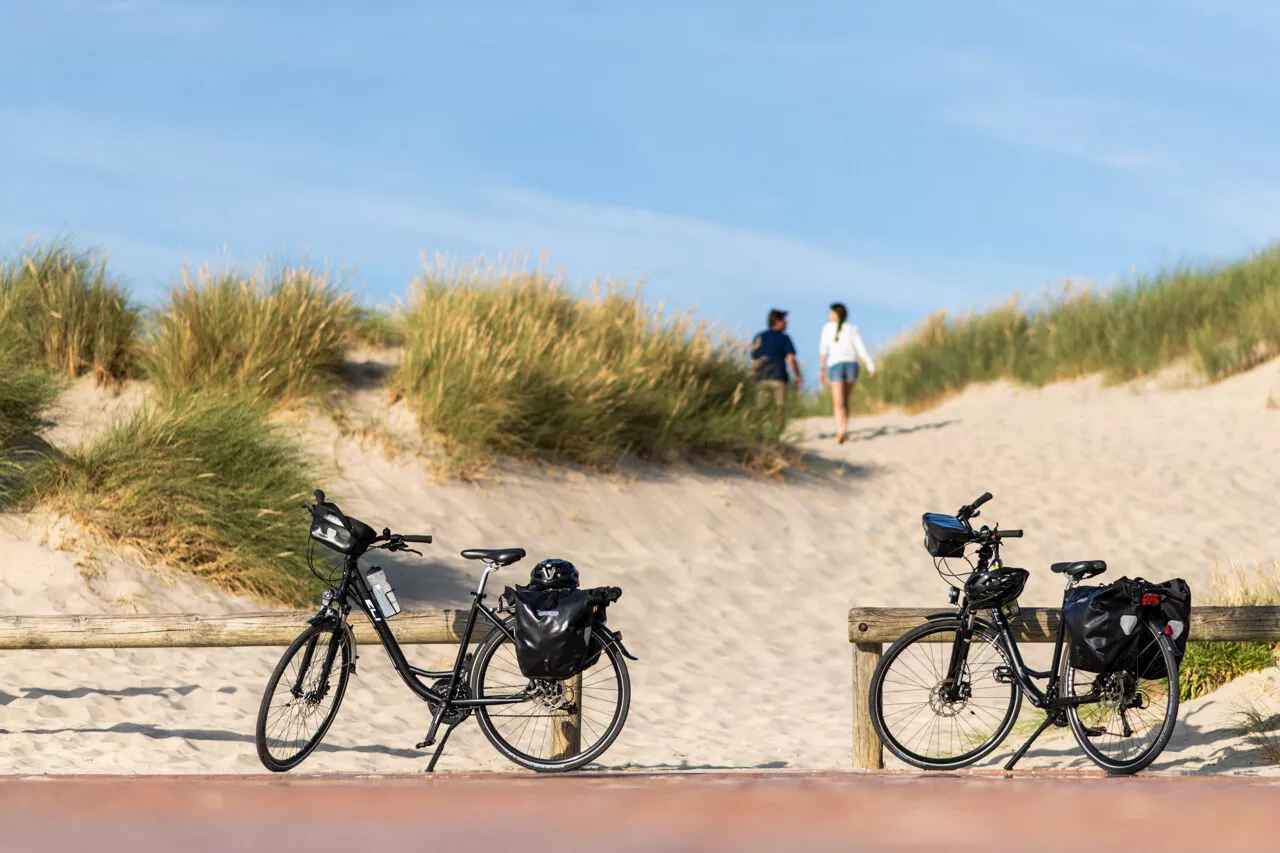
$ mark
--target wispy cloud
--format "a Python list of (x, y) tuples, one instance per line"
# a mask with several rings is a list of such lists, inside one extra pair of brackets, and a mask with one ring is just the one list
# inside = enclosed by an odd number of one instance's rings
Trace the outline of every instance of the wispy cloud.
[(960, 102), (942, 108), (941, 117), (1004, 142), (1064, 156), (1096, 165), (1117, 169), (1170, 168), (1174, 162), (1168, 154), (1138, 141), (1148, 136), (1140, 125), (1151, 123), (1138, 107), (1085, 97), (1002, 96), (991, 99)]

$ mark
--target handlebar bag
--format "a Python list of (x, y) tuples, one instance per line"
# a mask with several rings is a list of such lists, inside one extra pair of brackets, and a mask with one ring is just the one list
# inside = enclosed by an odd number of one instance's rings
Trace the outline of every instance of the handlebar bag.
[[(1132, 669), (1142, 678), (1157, 678), (1164, 673), (1158, 649), (1145, 641), (1139, 624), (1144, 614), (1169, 635), (1174, 642), (1176, 659), (1180, 661), (1187, 643), (1190, 609), (1190, 589), (1184, 580), (1176, 579), (1156, 585), (1141, 579), (1122, 578), (1111, 584), (1100, 586), (1079, 586), (1067, 591), (1062, 611), (1070, 665), (1082, 671), (1101, 673), (1123, 668)], [(1149, 594), (1159, 595), (1159, 605), (1147, 603)]]
[(576, 589), (547, 589), (517, 588), (513, 593), (515, 609), (515, 642), (517, 659), (522, 675), (530, 678), (567, 679), (597, 663), (603, 649), (603, 643), (593, 640), (593, 627), (605, 622), (605, 608), (621, 594), (616, 588)]

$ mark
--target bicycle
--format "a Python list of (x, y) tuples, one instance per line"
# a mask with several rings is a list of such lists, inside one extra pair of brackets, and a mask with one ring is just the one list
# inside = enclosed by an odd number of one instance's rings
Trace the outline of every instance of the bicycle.
[[(1048, 726), (1068, 727), (1086, 755), (1110, 774), (1133, 774), (1148, 766), (1167, 745), (1176, 721), (1179, 700), (1178, 668), (1174, 647), (1144, 602), (1131, 651), (1105, 673), (1080, 672), (1064, 651), (1065, 626), (1060, 620), (1049, 671), (1031, 670), (1023, 661), (1010, 621), (1019, 614), (1017, 602), (1030, 573), (1004, 565), (999, 553), (1003, 540), (1023, 537), (1022, 530), (973, 529), (971, 521), (992, 495), (988, 492), (953, 515), (925, 514), (926, 546), (934, 556), (936, 570), (951, 586), (949, 601), (960, 609), (928, 615), (926, 623), (907, 632), (887, 649), (873, 676), (869, 695), (873, 726), (883, 745), (902, 761), (925, 770), (953, 770), (979, 761), (998, 747), (1013, 730), (1024, 696), (1047, 717), (1005, 766), (1010, 771)], [(1105, 572), (1105, 561), (1086, 560), (1053, 564), (1050, 570), (1068, 577), (1064, 599), (1082, 581)], [(946, 560), (962, 558), (971, 570), (952, 571)], [(964, 550), (971, 545), (978, 546), (976, 566)], [(1043, 691), (1034, 680), (1048, 680)]]
[[(431, 535), (377, 534), (369, 525), (345, 514), (317, 489), (312, 514), (312, 539), (326, 543), (342, 554), (340, 578), (335, 571), (323, 576), (315, 567), (313, 540), (308, 563), (327, 585), (319, 611), (286, 651), (270, 677), (258, 714), (255, 737), (259, 758), (267, 769), (280, 773), (296, 767), (318, 747), (334, 721), (356, 663), (355, 643), (348, 620), (353, 608), (367, 616), (398, 674), (411, 691), (427, 703), (432, 713), (429, 730), (417, 749), (437, 746), (425, 771), (433, 772), (452, 731), (474, 713), (485, 736), (504, 757), (528, 769), (544, 772), (572, 771), (598, 758), (617, 739), (628, 714), (631, 688), (625, 658), (635, 660), (622, 644), (620, 635), (599, 622), (592, 627), (591, 649), (601, 654), (585, 672), (563, 681), (523, 678), (515, 655), (514, 619), (483, 604), (488, 576), (526, 556), (522, 548), (468, 549), (460, 556), (485, 563), (451, 670), (431, 671), (409, 665), (387, 621), (400, 609), (377, 566), (362, 574), (357, 561), (371, 550), (422, 554), (409, 545), (432, 543)], [(492, 624), (473, 654), (468, 648), (480, 615)]]

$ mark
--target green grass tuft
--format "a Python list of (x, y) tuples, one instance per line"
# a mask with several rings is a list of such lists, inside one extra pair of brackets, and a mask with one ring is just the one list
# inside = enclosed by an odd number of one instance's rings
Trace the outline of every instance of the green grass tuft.
[(628, 454), (646, 458), (727, 457), (758, 470), (782, 465), (780, 425), (753, 399), (743, 351), (738, 343), (683, 315), (665, 317), (646, 306), (637, 294), (609, 284), (583, 299), (569, 292), (561, 279), (548, 273), (473, 268), (453, 273), (429, 271), (414, 284), (404, 315), (405, 354), (393, 383), (416, 410), (425, 434), (442, 438), (448, 468), (461, 472), (501, 456), (529, 457), (545, 454), (593, 466), (612, 467)]
[(241, 397), (204, 394), (181, 398), (168, 407), (142, 409), (117, 422), (93, 442), (61, 456), (47, 457), (28, 471), (25, 501), (30, 505), (40, 504), (67, 515), (112, 542), (136, 549), (190, 572), (227, 591), (292, 605), (309, 604), (318, 588), (304, 562), (307, 521), (299, 506), (315, 484), (309, 462), (295, 440), (269, 421), (262, 406)]
[[(1180, 693), (1183, 701), (1202, 696), (1245, 674), (1263, 670), (1276, 665), (1276, 644), (1264, 642), (1190, 643), (1180, 667)], [(1275, 563), (1268, 571), (1257, 563), (1251, 573), (1235, 563), (1226, 572), (1215, 569), (1211, 603), (1224, 606), (1280, 606), (1280, 563)]]
[(24, 253), (0, 266), (0, 337), (27, 361), (41, 363), (71, 379), (89, 372), (101, 383), (118, 381), (130, 375), (135, 367), (139, 310), (130, 303), (126, 289), (107, 272), (105, 258), (57, 244)]
[(0, 508), (7, 506), (19, 489), (24, 464), (29, 461), (25, 452), (44, 429), (51, 425), (47, 415), (63, 385), (50, 369), (39, 366), (32, 366), (13, 352), (13, 347), (0, 343)]
[(159, 313), (148, 353), (148, 373), (163, 396), (172, 399), (194, 390), (228, 391), (260, 399), (276, 401), (298, 400), (330, 388), (340, 381), (342, 365), (354, 317), (353, 297), (325, 273), (306, 267), (285, 266), (245, 277), (239, 270), (212, 271), (208, 266), (193, 273), (185, 270), (170, 291), (167, 302)]
[[(877, 357), (878, 377), (857, 383), (850, 407), (860, 413), (896, 406), (912, 409), (931, 405), (971, 384), (1003, 379), (1038, 385), (1099, 373), (1114, 382), (1148, 375), (1181, 360), (1191, 360), (1211, 381), (1248, 369), (1280, 353), (1280, 245), (1235, 263), (1174, 269), (1104, 292), (1067, 286), (1029, 311), (1015, 300), (983, 312), (959, 316), (936, 313)], [(830, 414), (829, 399), (808, 409), (817, 414)]]

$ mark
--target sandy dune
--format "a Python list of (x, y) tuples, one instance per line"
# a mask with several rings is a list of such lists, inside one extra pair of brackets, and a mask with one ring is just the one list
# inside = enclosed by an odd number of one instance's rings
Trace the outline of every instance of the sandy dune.
[[(456, 555), (463, 547), (523, 545), (531, 558), (496, 575), (498, 582), (522, 580), (535, 559), (550, 555), (572, 559), (589, 585), (619, 585), (626, 593), (609, 617), (641, 660), (632, 665), (634, 700), (628, 727), (603, 762), (610, 766), (836, 768), (849, 766), (851, 699), (845, 612), (850, 605), (945, 605), (947, 591), (920, 545), (919, 513), (951, 510), (987, 489), (997, 496), (982, 518), (1027, 529), (1027, 538), (1006, 549), (1008, 562), (1033, 571), (1024, 604), (1060, 602), (1061, 581), (1046, 568), (1055, 559), (1104, 558), (1114, 576), (1185, 577), (1202, 596), (1215, 562), (1280, 558), (1274, 487), (1280, 479), (1280, 412), (1266, 408), (1269, 394), (1280, 398), (1280, 362), (1214, 386), (1171, 390), (1157, 382), (1109, 388), (1092, 379), (1036, 390), (997, 385), (976, 389), (927, 413), (858, 419), (854, 441), (837, 448), (826, 418), (801, 423), (813, 470), (770, 483), (723, 471), (641, 468), (612, 478), (569, 471), (504, 471), (482, 485), (434, 481), (419, 457), (388, 455), (387, 444), (413, 445), (412, 420), (402, 406), (387, 408), (376, 388), (354, 393), (349, 406), (358, 421), (378, 412), (378, 431), (393, 441), (346, 435), (317, 415), (298, 426), (332, 471), (323, 486), (347, 511), (379, 527), (436, 534), (426, 559), (383, 560), (403, 599), (416, 606), (463, 604), (478, 571)], [(20, 652), (5, 655), (0, 692), (0, 772), (253, 772), (252, 727), (259, 696), (279, 649)], [(0, 522), (0, 612), (216, 611), (254, 606), (95, 548), (63, 520), (11, 516)], [(412, 747), (426, 728), (426, 709), (399, 682), (380, 649), (364, 647), (357, 676), (326, 745), (304, 765), (307, 770), (407, 771), (426, 763)], [(1251, 676), (1186, 707), (1179, 730), (1156, 770), (1271, 773), (1227, 729), (1241, 694), (1280, 710), (1275, 672)], [(70, 413), (52, 439), (61, 445), (92, 431), (123, 404), (105, 402), (80, 387), (65, 402)], [(475, 726), (456, 733), (442, 769), (504, 767)], [(1079, 763), (1072, 742), (1046, 740), (1024, 766)], [(442, 661), (449, 649), (411, 648), (414, 661)]]

